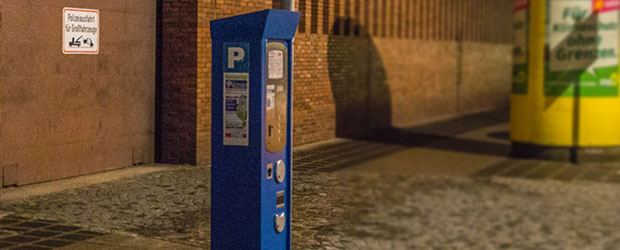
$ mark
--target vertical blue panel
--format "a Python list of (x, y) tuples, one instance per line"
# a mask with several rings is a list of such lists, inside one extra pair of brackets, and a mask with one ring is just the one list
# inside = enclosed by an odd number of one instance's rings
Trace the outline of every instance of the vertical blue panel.
[[(274, 164), (279, 160), (285, 161), (286, 171), (284, 183), (277, 183), (273, 180), (268, 180), (263, 177), (262, 194), (262, 211), (261, 216), (263, 221), (272, 221), (272, 223), (261, 223), (262, 239), (262, 249), (291, 249), (289, 248), (282, 248), (278, 246), (290, 246), (291, 228), (291, 221), (292, 165), (291, 154), (292, 142), (291, 138), (292, 132), (292, 108), (292, 74), (292, 49), (290, 41), (278, 39), (279, 40), (265, 39), (262, 46), (265, 47), (267, 42), (280, 42), (284, 44), (288, 51), (288, 88), (287, 117), (288, 115), (287, 129), (287, 146), (281, 152), (273, 153), (267, 151), (265, 143), (262, 143), (263, 161), (264, 166), (270, 163)], [(276, 214), (282, 213), (284, 212), (286, 216), (285, 232), (277, 233), (274, 229), (274, 225), (273, 221)], [(275, 194), (279, 191), (285, 191), (285, 204), (284, 208), (276, 208), (276, 198)], [(263, 65), (263, 71), (266, 77), (267, 73), (266, 65)], [(265, 126), (265, 120), (263, 120), (263, 131), (266, 131)], [(266, 110), (265, 105), (265, 101), (263, 101), (263, 110)], [(265, 52), (267, 51), (263, 50), (263, 58), (266, 58)], [(263, 168), (263, 176), (266, 176), (266, 172)]]
[[(212, 142), (211, 237), (212, 249), (239, 250), (261, 249), (278, 250), (290, 250), (291, 219), (292, 163), (291, 159), (292, 135), (292, 47), (291, 42), (295, 33), (299, 19), (299, 13), (279, 10), (266, 10), (233, 17), (211, 21), (212, 51)], [(265, 119), (266, 45), (267, 39), (277, 39), (282, 41), (289, 49), (288, 100), (287, 144), (283, 152), (273, 153), (267, 152), (265, 144)], [(250, 83), (249, 92), (249, 146), (224, 146), (223, 141), (223, 117), (224, 113), (223, 80), (223, 72), (249, 72)], [(266, 164), (275, 162), (284, 159), (286, 166), (286, 177), (283, 184), (275, 184), (274, 180), (266, 180)], [(233, 60), (234, 67), (230, 68), (229, 47), (243, 48), (248, 57), (241, 60)], [(275, 214), (284, 211), (286, 215), (286, 226), (283, 232), (277, 233), (275, 229)], [(285, 208), (276, 209), (275, 193), (280, 190), (285, 190)], [(239, 54), (232, 54), (233, 58)]]
[[(212, 232), (212, 249), (259, 249), (255, 246), (260, 243), (260, 221), (255, 218), (260, 215), (260, 202), (257, 198), (260, 194), (260, 179), (256, 177), (260, 174), (260, 169), (256, 163), (260, 162), (259, 145), (261, 139), (260, 130), (253, 128), (251, 124), (260, 124), (260, 113), (250, 112), (249, 117), (249, 146), (223, 146), (223, 78), (224, 60), (213, 60), (212, 109), (212, 205), (211, 216)], [(221, 58), (225, 56), (223, 42), (214, 40), (213, 58)], [(253, 81), (250, 79), (250, 95), (254, 92), (252, 86)], [(250, 73), (250, 78), (255, 74)], [(254, 85), (260, 86), (260, 82)], [(254, 107), (255, 103), (249, 103)]]

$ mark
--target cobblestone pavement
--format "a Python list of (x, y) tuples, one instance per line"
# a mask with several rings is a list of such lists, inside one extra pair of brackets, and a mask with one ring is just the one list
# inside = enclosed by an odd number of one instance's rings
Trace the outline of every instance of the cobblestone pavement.
[[(620, 185), (597, 178), (588, 179), (506, 178), (515, 166), (509, 159), (487, 167), (485, 173), (472, 176), (424, 176), (402, 173), (375, 171), (340, 171), (355, 162), (365, 161), (413, 146), (423, 146), (426, 142), (445, 139), (468, 130), (464, 125), (449, 134), (446, 129), (440, 129), (444, 134), (432, 134), (433, 125), (415, 133), (429, 135), (416, 142), (398, 143), (388, 140), (352, 140), (296, 151), (295, 161), (293, 201), (293, 249), (560, 249), (620, 249), (620, 215), (616, 201), (620, 200)], [(61, 221), (99, 232), (123, 231), (185, 244), (209, 248), (209, 169), (189, 167), (137, 176), (48, 195), (30, 198), (0, 205), (1, 210), (32, 218)], [(493, 146), (489, 149), (470, 153), (497, 154)], [(487, 122), (470, 122), (482, 126), (495, 124)], [(609, 179), (611, 169), (605, 169), (605, 180)], [(436, 150), (460, 150), (454, 148)]]
[(59, 220), (102, 232), (122, 231), (134, 233), (149, 237), (162, 237), (171, 241), (200, 246), (207, 246), (209, 221), (209, 170), (202, 168), (183, 168), (178, 170), (158, 172), (85, 187), (0, 205), (0, 209), (17, 213), (22, 216), (38, 218)]
[(328, 249), (332, 247), (341, 249), (620, 249), (620, 232), (616, 229), (620, 222), (616, 201), (620, 196), (617, 185), (593, 183), (571, 183), (552, 181), (534, 181), (498, 178), (484, 179), (475, 179), (456, 177), (411, 177), (395, 175), (367, 175), (361, 176), (353, 174), (345, 177), (338, 176), (338, 180), (347, 185), (332, 185), (298, 192), (297, 203), (322, 205), (306, 205), (296, 210), (297, 223), (296, 240), (301, 241), (302, 249)]
[[(620, 200), (619, 185), (589, 182), (534, 181), (502, 178), (430, 177), (375, 174), (348, 174), (329, 172), (297, 173), (294, 197), (293, 237), (295, 249), (620, 249), (620, 233), (617, 229), (620, 219), (615, 201)], [(151, 237), (208, 248), (209, 223), (208, 206), (208, 170), (195, 168), (188, 168), (151, 174), (3, 205), (2, 209), (30, 217), (60, 220), (98, 231), (128, 231)]]

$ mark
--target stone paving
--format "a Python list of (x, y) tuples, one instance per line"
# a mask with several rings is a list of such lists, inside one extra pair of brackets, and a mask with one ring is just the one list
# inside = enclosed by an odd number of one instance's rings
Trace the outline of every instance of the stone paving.
[(620, 183), (620, 162), (604, 163), (586, 163), (577, 165), (575, 164), (559, 162), (550, 162), (531, 160), (525, 160), (507, 159), (495, 164), (494, 164), (476, 173), (477, 176), (500, 176), (535, 180), (544, 179), (548, 179), (564, 181), (590, 181), (601, 182)]
[[(428, 126), (406, 132), (426, 136), (416, 142), (396, 143), (399, 135), (392, 138), (349, 140), (296, 151), (295, 160), (293, 202), (293, 249), (536, 249), (620, 249), (619, 213), (620, 185), (614, 182), (615, 166), (604, 166), (601, 171), (591, 171), (596, 165), (589, 166), (568, 178), (549, 178), (557, 175), (542, 175), (538, 178), (526, 178), (548, 163), (507, 159), (490, 166), (483, 166), (483, 170), (472, 176), (433, 176), (377, 171), (342, 171), (357, 162), (370, 160), (414, 146), (419, 147), (431, 141), (450, 139), (454, 135), (480, 127), (503, 122), (505, 118), (475, 119), (470, 117), (443, 129), (439, 126)], [(127, 232), (209, 249), (209, 168), (186, 167), (177, 169), (141, 175), (67, 191), (0, 204), (0, 210), (31, 218), (61, 221), (99, 232)], [(469, 153), (498, 153), (491, 149)], [(580, 168), (576, 164), (564, 167)], [(525, 170), (514, 170), (528, 165)]]
[(81, 229), (80, 227), (66, 225), (60, 224), (56, 221), (44, 220), (37, 219), (33, 220), (19, 216), (9, 215), (0, 218), (0, 249), (5, 249), (9, 248), (13, 249), (32, 250), (48, 250), (54, 248), (67, 246), (102, 235), (101, 233)]
[(10, 204), (1, 204), (0, 209), (15, 212), (22, 216), (44, 219), (62, 220), (72, 224), (78, 225), (102, 232), (122, 231), (134, 233), (150, 237), (164, 237), (169, 240), (197, 246), (207, 246), (209, 221), (209, 171), (203, 168), (183, 168), (172, 171), (165, 171), (113, 181), (81, 188), (15, 202)]
[[(349, 174), (322, 172), (311, 178), (297, 178), (294, 194), (293, 238), (296, 249), (620, 249), (620, 233), (617, 229), (620, 219), (615, 201), (620, 200), (620, 185), (590, 182), (531, 181), (497, 177), (487, 178), (412, 176), (377, 174)], [(206, 169), (189, 168), (151, 174), (42, 197), (2, 205), (2, 209), (37, 218), (61, 220), (97, 231), (127, 231), (150, 237), (156, 237), (175, 242), (208, 248), (209, 223), (208, 208), (208, 189), (205, 184), (209, 178)]]
[[(620, 249), (620, 233), (617, 229), (620, 219), (615, 201), (620, 198), (619, 185), (592, 183), (569, 183), (553, 181), (538, 182), (503, 178), (477, 179), (457, 177), (411, 177), (395, 175), (368, 175), (360, 176), (353, 174), (339, 179), (348, 185), (335, 186), (331, 185), (309, 193), (318, 192), (327, 196), (302, 195), (296, 202), (306, 204), (322, 204), (313, 206), (307, 205), (306, 210), (296, 210), (296, 218), (300, 228), (295, 239), (304, 241), (303, 249), (424, 249)], [(321, 218), (311, 220), (306, 217)]]

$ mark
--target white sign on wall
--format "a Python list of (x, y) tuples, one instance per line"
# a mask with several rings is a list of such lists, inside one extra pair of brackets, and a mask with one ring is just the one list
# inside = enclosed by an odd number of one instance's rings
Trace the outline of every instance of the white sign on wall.
[(100, 32), (99, 11), (91, 9), (67, 8), (63, 8), (63, 54), (99, 54), (99, 34)]

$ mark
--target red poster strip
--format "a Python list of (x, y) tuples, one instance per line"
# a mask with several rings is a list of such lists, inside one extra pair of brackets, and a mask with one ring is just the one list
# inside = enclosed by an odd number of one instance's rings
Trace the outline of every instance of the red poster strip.
[(529, 7), (529, 0), (514, 0), (513, 5), (513, 11), (516, 12), (521, 11), (519, 10), (525, 9)]
[(599, 13), (617, 10), (620, 9), (620, 0), (593, 0), (592, 3), (592, 9), (593, 13)]

